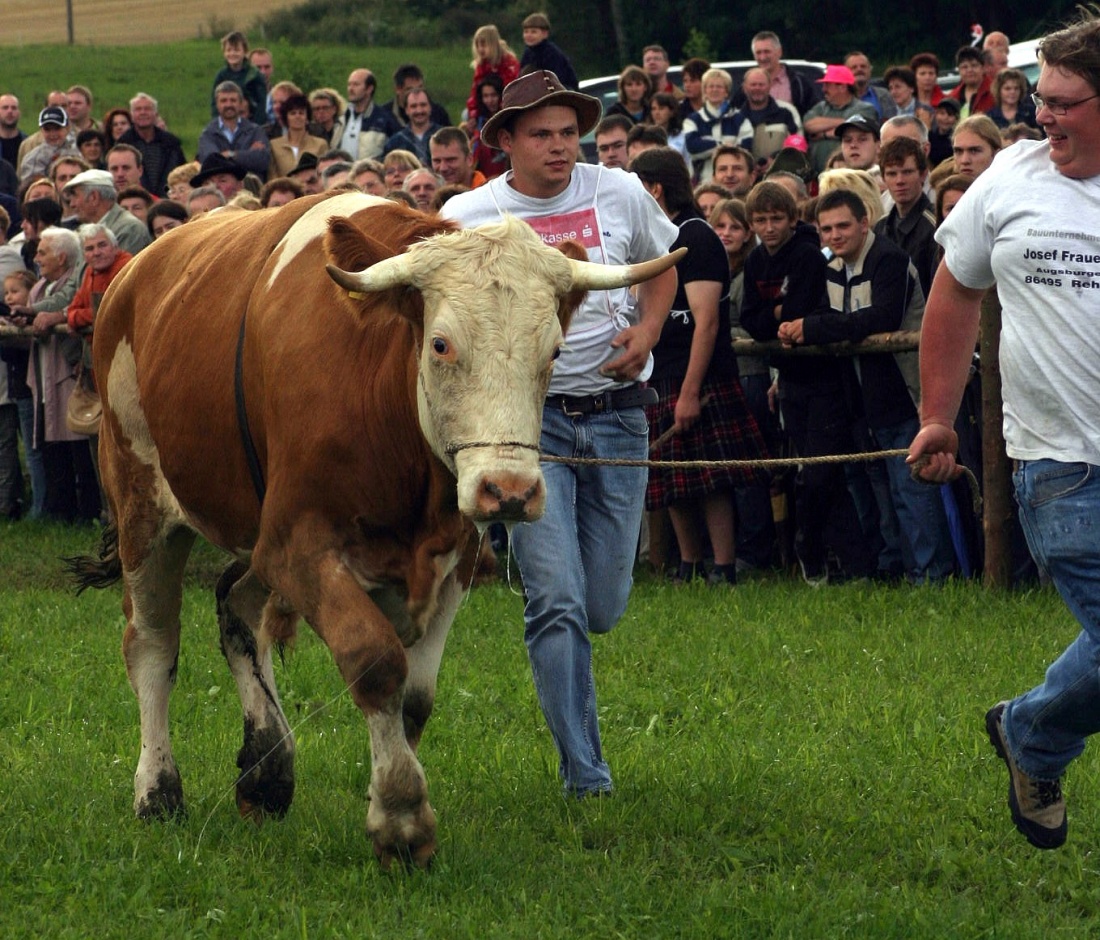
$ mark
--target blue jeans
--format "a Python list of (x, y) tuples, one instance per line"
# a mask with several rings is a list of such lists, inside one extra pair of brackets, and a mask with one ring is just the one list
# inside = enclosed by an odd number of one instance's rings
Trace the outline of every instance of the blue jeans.
[(28, 514), (31, 519), (43, 516), (45, 506), (46, 484), (46, 472), (41, 448), (32, 447), (35, 415), (33, 400), (31, 397), (16, 400), (19, 414), (20, 432), (23, 438), (32, 492), (32, 503)]
[[(611, 774), (601, 750), (589, 633), (607, 633), (622, 615), (629, 596), (647, 479), (645, 467), (583, 466), (543, 462), (547, 490), (546, 513), (536, 522), (515, 527), (512, 541), (526, 592), (525, 639), (539, 702), (559, 752), (560, 774), (566, 790), (580, 795), (611, 788)], [(565, 457), (646, 459), (648, 449), (648, 427), (642, 407), (574, 418), (549, 407), (543, 408), (542, 452)]]
[[(899, 522), (902, 555), (908, 579), (916, 583), (944, 580), (955, 572), (955, 553), (947, 517), (939, 487), (921, 483), (913, 479), (904, 457), (885, 458), (891, 498)], [(892, 426), (874, 428), (873, 433), (878, 445), (885, 450), (907, 448), (920, 429), (919, 419), (915, 416), (908, 420)]]
[(1044, 460), (1019, 462), (1013, 476), (1022, 527), (1037, 565), (1048, 572), (1061, 596), (1082, 627), (1081, 633), (1047, 670), (1044, 683), (1010, 702), (1004, 714), (1005, 736), (1013, 756), (1026, 774), (1039, 779), (1059, 779), (1070, 762), (1084, 750), (1086, 737), (1100, 730), (1100, 527), (1096, 523), (1100, 510), (1100, 466)]

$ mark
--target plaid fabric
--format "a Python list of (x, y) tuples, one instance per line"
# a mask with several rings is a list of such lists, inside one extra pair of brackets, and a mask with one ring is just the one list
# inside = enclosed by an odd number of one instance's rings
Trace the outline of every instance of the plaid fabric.
[[(654, 460), (695, 461), (754, 460), (768, 457), (766, 446), (758, 427), (746, 404), (739, 382), (735, 377), (714, 382), (705, 382), (700, 397), (710, 394), (710, 401), (702, 407), (699, 421), (685, 432), (676, 433), (649, 456)], [(701, 498), (711, 493), (749, 484), (766, 484), (770, 478), (765, 470), (751, 468), (650, 468), (646, 495), (646, 508), (653, 511), (676, 501)], [(672, 427), (681, 379), (667, 379), (650, 383), (661, 395), (658, 404), (646, 407), (651, 443)]]

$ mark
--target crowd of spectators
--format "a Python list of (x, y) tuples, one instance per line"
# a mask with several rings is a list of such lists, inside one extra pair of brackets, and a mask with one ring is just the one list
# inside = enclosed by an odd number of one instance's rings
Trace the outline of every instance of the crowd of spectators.
[[(962, 47), (954, 58), (961, 82), (946, 94), (936, 83), (941, 64), (935, 54), (918, 52), (873, 83), (870, 58), (854, 50), (815, 81), (785, 65), (780, 37), (766, 30), (751, 40), (755, 62), (736, 87), (728, 72), (696, 57), (682, 64), (682, 88), (668, 80), (669, 54), (655, 43), (619, 75), (618, 98), (594, 130), (598, 161), (609, 171), (635, 171), (690, 245), (696, 260), (681, 268), (682, 292), (657, 357), (662, 401), (651, 409), (652, 436), (673, 434), (665, 449), (680, 456), (816, 456), (905, 446), (916, 428), (915, 352), (839, 358), (732, 356), (731, 337), (811, 345), (918, 327), (939, 256), (935, 228), (999, 150), (1022, 138), (1041, 136), (1025, 74), (1007, 67), (1007, 38), (991, 32), (982, 48)], [(94, 472), (95, 441), (65, 428), (63, 400), (88, 362), (88, 337), (102, 293), (134, 254), (202, 213), (271, 208), (330, 188), (350, 188), (403, 201), (426, 212), (510, 169), (504, 152), (481, 141), (481, 129), (499, 112), (506, 84), (536, 68), (554, 71), (568, 90), (578, 85), (568, 56), (550, 40), (550, 21), (538, 12), (523, 21), (524, 52), (518, 57), (492, 24), (476, 30), (468, 101), (457, 122), (436, 99), (422, 70), (411, 62), (394, 71), (392, 100), (377, 103), (378, 79), (367, 67), (349, 73), (344, 94), (330, 86), (307, 90), (281, 78), (270, 49), (252, 49), (239, 31), (222, 38), (223, 65), (211, 83), (211, 116), (191, 160), (152, 95), (141, 90), (96, 121), (91, 90), (81, 85), (50, 92), (38, 111), (34, 134), (23, 133), (21, 103), (13, 93), (0, 95), (0, 270), (7, 323), (30, 327), (34, 337), (5, 338), (0, 369), (0, 515), (92, 520), (102, 514)], [(786, 555), (772, 497), (790, 495), (794, 556), (810, 584), (867, 576), (930, 582), (974, 570), (976, 562), (953, 523), (961, 513), (951, 490), (913, 485), (900, 461), (803, 466), (795, 479), (752, 473), (652, 474), (648, 504), (651, 536), (641, 550), (685, 581), (708, 572), (717, 582), (775, 566)], [(718, 276), (704, 268), (703, 257), (724, 259)], [(22, 437), (26, 475), (17, 454)]]

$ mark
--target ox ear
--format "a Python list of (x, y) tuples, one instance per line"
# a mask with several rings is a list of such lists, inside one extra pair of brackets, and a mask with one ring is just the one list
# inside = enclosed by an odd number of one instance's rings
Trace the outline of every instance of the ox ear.
[[(572, 317), (583, 301), (588, 291), (584, 288), (572, 287), (566, 294), (559, 298), (558, 318), (560, 322), (563, 335), (567, 332)], [(561, 243), (557, 247), (569, 259), (575, 261), (588, 261), (588, 255), (583, 246), (577, 242), (572, 240)]]
[(361, 271), (392, 254), (384, 245), (368, 236), (348, 219), (344, 217), (334, 217), (328, 220), (328, 230), (324, 239), (325, 253), (332, 265), (344, 271)]

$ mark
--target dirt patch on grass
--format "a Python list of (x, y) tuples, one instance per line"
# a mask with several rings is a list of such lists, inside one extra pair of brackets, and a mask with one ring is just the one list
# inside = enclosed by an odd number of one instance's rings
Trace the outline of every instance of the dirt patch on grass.
[[(199, 38), (219, 37), (231, 29), (249, 30), (259, 15), (272, 10), (295, 5), (296, 0), (236, 0), (231, 4), (209, 0), (189, 2), (163, 3), (152, 0), (72, 0), (73, 34), (76, 44), (125, 44), (171, 42)], [(65, 0), (41, 0), (34, 4), (5, 4), (4, 28), (0, 33), (0, 44), (6, 45), (68, 42), (67, 8)], [(262, 42), (261, 35), (249, 33), (250, 42), (256, 46)]]

